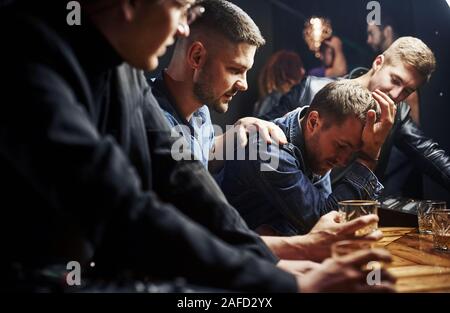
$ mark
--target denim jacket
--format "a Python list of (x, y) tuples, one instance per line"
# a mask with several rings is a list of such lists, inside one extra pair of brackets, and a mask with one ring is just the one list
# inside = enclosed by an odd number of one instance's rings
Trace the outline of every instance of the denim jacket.
[[(375, 171), (380, 181), (389, 184), (389, 179), (387, 170), (392, 159), (391, 154), (392, 148), (395, 147), (410, 159), (420, 171), (430, 177), (431, 179), (450, 192), (450, 156), (437, 142), (427, 136), (415, 122), (410, 118), (410, 106), (404, 101), (397, 104), (397, 110), (394, 124), (382, 147), (377, 167)], [(260, 118), (270, 120), (280, 117), (292, 110), (298, 107), (310, 104), (316, 93), (326, 85), (335, 80), (327, 77), (319, 77), (307, 76), (302, 82), (296, 85), (286, 94), (281, 98), (278, 104), (269, 112), (263, 114)], [(339, 171), (334, 171), (335, 175), (332, 174), (333, 180), (333, 184), (340, 179)]]
[(353, 162), (345, 176), (331, 193), (329, 173), (321, 177), (316, 177), (308, 167), (304, 160), (305, 152), (303, 135), (299, 119), (306, 111), (306, 107), (301, 107), (274, 121), (284, 132), (288, 140), (288, 144), (281, 146), (271, 145), (264, 149), (264, 142), (255, 137), (251, 137), (247, 150), (256, 145), (259, 149), (256, 159), (246, 156), (245, 160), (226, 160), (221, 186), (228, 199), (239, 211), (250, 227), (254, 229), (261, 225), (269, 225), (277, 231), (284, 235), (290, 235), (306, 233), (311, 229), (321, 216), (333, 210), (337, 209), (338, 201), (352, 199), (372, 199), (378, 197), (383, 187), (372, 172), (363, 165), (357, 162)]

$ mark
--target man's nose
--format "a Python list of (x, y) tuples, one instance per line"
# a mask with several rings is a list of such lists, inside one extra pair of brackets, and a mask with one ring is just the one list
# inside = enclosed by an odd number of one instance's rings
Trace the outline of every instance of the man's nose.
[(403, 90), (400, 86), (399, 88), (395, 88), (390, 90), (388, 94), (389, 97), (396, 102), (398, 102), (395, 100), (399, 99), (403, 91)]
[(247, 81), (245, 77), (243, 77), (243, 78), (236, 81), (235, 85), (236, 89), (238, 89), (240, 91), (245, 91), (249, 88), (248, 87)]

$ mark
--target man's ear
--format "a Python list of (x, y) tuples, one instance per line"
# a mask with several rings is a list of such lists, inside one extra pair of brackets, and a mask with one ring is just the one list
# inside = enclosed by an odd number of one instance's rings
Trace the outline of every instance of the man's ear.
[(122, 13), (126, 21), (129, 22), (133, 20), (136, 14), (137, 6), (141, 5), (139, 0), (120, 0), (120, 4)]
[(372, 68), (375, 72), (379, 70), (383, 65), (385, 61), (385, 59), (384, 55), (381, 54), (377, 56), (373, 62), (372, 67)]
[(315, 111), (310, 111), (307, 117), (306, 126), (306, 127), (309, 133), (313, 133), (319, 128), (320, 124), (320, 117), (319, 112)]
[(385, 26), (383, 30), (383, 34), (386, 39), (387, 40), (389, 41), (387, 42), (392, 42), (393, 40), (393, 28), (390, 26)]
[(306, 73), (305, 69), (302, 67), (300, 71), (301, 73), (302, 78)]
[(187, 52), (187, 57), (188, 63), (191, 67), (193, 69), (198, 69), (202, 67), (206, 59), (206, 50), (203, 44), (199, 41), (194, 41), (190, 46)]

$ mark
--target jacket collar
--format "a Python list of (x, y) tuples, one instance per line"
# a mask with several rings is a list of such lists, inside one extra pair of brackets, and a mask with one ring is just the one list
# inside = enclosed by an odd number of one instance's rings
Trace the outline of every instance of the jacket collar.
[(160, 107), (171, 115), (181, 124), (189, 125), (188, 121), (183, 117), (176, 107), (175, 102), (169, 90), (168, 89), (164, 79), (164, 70), (159, 72), (157, 76), (153, 79), (151, 79), (151, 84), (153, 93), (158, 100)]
[(121, 56), (116, 51), (106, 38), (90, 20), (87, 17), (82, 20), (82, 26), (65, 26), (63, 30), (68, 34), (70, 44), (79, 58), (81, 62), (89, 65), (88, 71), (92, 73), (100, 73), (111, 69), (118, 66), (124, 62)]
[(284, 116), (275, 120), (274, 119), (274, 123), (278, 125), (283, 131), (287, 138), (289, 143), (301, 150), (302, 154), (306, 153), (304, 138), (302, 128), (300, 123), (300, 119), (304, 116), (309, 106), (305, 106), (296, 109), (290, 112)]
[(303, 131), (300, 123), (300, 119), (305, 115), (307, 110), (309, 106), (303, 106), (292, 111), (288, 113), (284, 116), (273, 121), (278, 125), (283, 131), (287, 137), (289, 150), (295, 155), (296, 159), (300, 162), (302, 169), (307, 177), (309, 177), (313, 182), (320, 178), (320, 176), (313, 174), (307, 162), (306, 153), (306, 148), (305, 144)]

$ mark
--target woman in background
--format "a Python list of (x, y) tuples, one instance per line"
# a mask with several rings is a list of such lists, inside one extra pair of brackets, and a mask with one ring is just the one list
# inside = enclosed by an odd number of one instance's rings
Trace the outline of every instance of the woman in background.
[(256, 116), (260, 116), (272, 110), (279, 102), (280, 97), (289, 91), (293, 85), (297, 84), (303, 79), (305, 72), (301, 58), (297, 53), (285, 50), (280, 50), (272, 55), (262, 69), (259, 76), (259, 90), (260, 96), (259, 101), (255, 104), (254, 115)]

